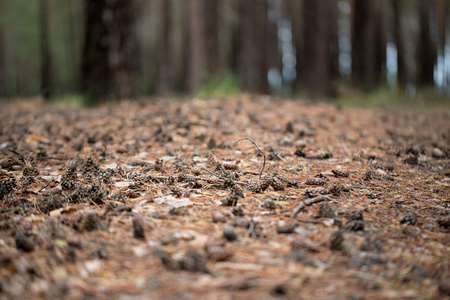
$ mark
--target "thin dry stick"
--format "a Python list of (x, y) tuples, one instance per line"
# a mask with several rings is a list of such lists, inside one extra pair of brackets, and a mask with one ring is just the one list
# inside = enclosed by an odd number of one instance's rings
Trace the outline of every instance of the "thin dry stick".
[(233, 143), (234, 144), (236, 144), (243, 140), (247, 140), (251, 142), (263, 156), (264, 159), (262, 168), (259, 174), (259, 179), (261, 179), (262, 175), (263, 172), (265, 167), (266, 161), (266, 156), (262, 150), (258, 147), (256, 143), (249, 138), (247, 137), (243, 138), (242, 138)]
[(317, 203), (324, 201), (331, 201), (335, 202), (335, 200), (326, 195), (320, 195), (313, 198), (307, 199), (304, 201), (300, 202), (297, 206), (293, 211), (293, 217), (296, 217), (299, 212), (305, 207)]
[(41, 191), (47, 187), (52, 183), (53, 183), (53, 179), (51, 180), (45, 185), (40, 189), (39, 189), (37, 193), (41, 192)]
[(78, 193), (81, 187), (81, 184), (79, 184), (73, 192), (65, 197), (57, 201), (61, 202), (65, 201), (69, 199)]

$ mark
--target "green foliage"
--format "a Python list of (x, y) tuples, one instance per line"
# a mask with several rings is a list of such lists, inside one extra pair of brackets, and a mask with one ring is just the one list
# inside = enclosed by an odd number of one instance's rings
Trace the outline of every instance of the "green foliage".
[(60, 97), (52, 98), (52, 101), (61, 105), (64, 107), (67, 107), (73, 109), (78, 109), (86, 106), (84, 102), (84, 98), (80, 95), (76, 95), (74, 94), (72, 95), (65, 95)]
[(402, 90), (385, 86), (368, 93), (347, 87), (343, 88), (340, 92), (340, 96), (337, 100), (329, 101), (344, 107), (355, 107), (370, 108), (377, 107), (393, 109), (411, 109), (415, 110), (432, 109), (450, 109), (450, 97), (443, 92), (439, 93), (433, 88), (423, 88), (418, 90), (413, 96), (409, 96)]
[(13, 1), (3, 1), (0, 6), (3, 11), (1, 14), (0, 26), (6, 29), (8, 34), (4, 35), (5, 52), (5, 57), (8, 63), (2, 72), (5, 72), (8, 94), (11, 95), (19, 93), (23, 95), (36, 95), (40, 85), (39, 66), (40, 68), (39, 27), (35, 24), (38, 24), (38, 5), (39, 1), (19, 0)]
[(203, 85), (198, 89), (197, 96), (202, 97), (219, 97), (233, 95), (239, 93), (241, 85), (238, 77), (234, 74), (228, 72), (222, 75), (218, 74), (208, 76)]

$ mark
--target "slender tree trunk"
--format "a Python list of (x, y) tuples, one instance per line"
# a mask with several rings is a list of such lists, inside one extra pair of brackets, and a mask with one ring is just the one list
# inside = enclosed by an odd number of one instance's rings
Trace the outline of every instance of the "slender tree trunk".
[(352, 26), (352, 79), (354, 84), (364, 89), (371, 89), (380, 82), (382, 63), (386, 45), (381, 38), (380, 25), (380, 10), (381, 4), (377, 1), (354, 0)]
[(85, 42), (82, 65), (83, 89), (89, 101), (93, 103), (100, 101), (112, 96), (120, 99), (134, 96), (136, 89), (135, 78), (138, 67), (139, 58), (136, 30), (134, 26), (135, 16), (134, 0), (85, 0)]
[(158, 0), (158, 4), (159, 18), (158, 22), (157, 53), (158, 60), (157, 61), (157, 69), (158, 77), (157, 75), (156, 93), (162, 96), (167, 95), (172, 89), (170, 73), (170, 47), (169, 43), (170, 37), (170, 27), (171, 23), (170, 14), (170, 10), (171, 8), (169, 0)]
[(328, 35), (327, 39), (329, 44), (328, 46), (329, 52), (329, 70), (330, 80), (333, 82), (339, 80), (340, 76), (339, 67), (339, 46), (338, 23), (338, 13), (337, 0), (328, 0), (327, 3), (327, 25)]
[[(6, 76), (7, 78), (6, 55), (6, 44), (5, 31), (4, 24), (0, 23), (0, 96), (8, 96), (9, 94), (7, 87), (7, 83)], [(0, 8), (2, 4), (0, 2)]]
[(304, 47), (303, 58), (304, 56), (305, 87), (309, 95), (313, 97), (324, 97), (328, 96), (330, 84), (329, 63), (330, 59), (329, 52), (329, 35), (328, 26), (329, 22), (327, 22), (329, 5), (326, 0), (303, 0), (303, 28), (304, 32), (303, 36), (308, 39), (304, 41)]
[(393, 6), (394, 18), (394, 37), (396, 45), (397, 51), (397, 72), (398, 82), (399, 86), (403, 88), (406, 86), (407, 82), (406, 56), (405, 49), (403, 21), (403, 1), (396, 0), (392, 0), (391, 2)]
[(373, 83), (375, 85), (377, 85), (385, 83), (386, 63), (386, 54), (387, 36), (387, 32), (388, 20), (386, 20), (386, 14), (385, 10), (386, 0), (379, 0), (377, 1), (372, 1), (372, 10), (376, 13), (373, 20), (374, 38), (374, 45), (375, 49)]
[(431, 37), (430, 32), (430, 13), (432, 12), (432, 8), (435, 3), (434, 0), (420, 0), (418, 2), (420, 31), (419, 36), (417, 50), (418, 48), (418, 77), (417, 79), (418, 85), (434, 85), (434, 65), (436, 62), (436, 46)]
[(293, 43), (296, 49), (296, 67), (297, 75), (296, 79), (294, 83), (294, 90), (300, 90), (304, 84), (306, 77), (305, 69), (304, 64), (306, 60), (303, 55), (304, 53), (304, 39), (303, 34), (304, 34), (302, 18), (303, 13), (302, 6), (302, 1), (294, 0), (288, 0), (288, 9), (289, 17), (292, 23), (292, 29)]
[(217, 0), (189, 0), (189, 5), (190, 51), (189, 78), (189, 90), (192, 94), (199, 88), (204, 81), (207, 75), (212, 74), (217, 70), (218, 62), (218, 25), (217, 21), (218, 15), (218, 11)]
[(74, 0), (69, 0), (68, 4), (70, 8), (68, 23), (68, 39), (67, 44), (73, 45), (69, 49), (69, 58), (71, 61), (71, 76), (72, 82), (70, 87), (72, 92), (77, 93), (81, 93), (81, 78), (79, 65), (81, 56), (79, 53), (82, 48), (80, 45), (80, 34), (81, 28), (78, 24), (77, 19), (79, 16), (77, 8), (79, 7), (78, 0), (74, 3)]
[(137, 74), (139, 70), (139, 51), (137, 33), (135, 26), (136, 12), (135, 1), (129, 0), (108, 0), (108, 9), (113, 15), (112, 19), (105, 18), (107, 24), (110, 43), (109, 63), (111, 71), (113, 75), (113, 84), (112, 89), (116, 97), (120, 99), (132, 97), (136, 96), (136, 90), (137, 86), (136, 82)]
[(51, 63), (51, 59), (49, 37), (49, 9), (47, 0), (40, 0), (39, 14), (40, 18), (40, 35), (41, 57), (41, 94), (44, 99), (49, 99), (52, 93), (51, 80), (52, 74)]
[[(232, 34), (231, 43), (230, 67), (233, 73), (239, 74), (240, 70), (239, 66), (241, 45), (240, 44), (241, 40), (241, 36), (240, 23), (239, 17), (235, 17), (232, 22), (231, 27)], [(240, 4), (239, 0), (232, 0), (232, 8), (235, 16), (239, 16), (240, 12)]]
[(83, 54), (82, 71), (82, 84), (83, 90), (87, 97), (90, 103), (96, 103), (110, 96), (111, 91), (112, 77), (109, 66), (109, 62), (110, 44), (108, 40), (108, 30), (102, 16), (107, 8), (107, 0), (85, 0), (85, 42)]
[(268, 21), (267, 16), (268, 8), (267, 1), (250, 0), (240, 1), (240, 31), (240, 56), (239, 60), (240, 72), (242, 78), (243, 90), (252, 93), (264, 94), (268, 93), (268, 87), (267, 74), (268, 70), (267, 63), (267, 23)]

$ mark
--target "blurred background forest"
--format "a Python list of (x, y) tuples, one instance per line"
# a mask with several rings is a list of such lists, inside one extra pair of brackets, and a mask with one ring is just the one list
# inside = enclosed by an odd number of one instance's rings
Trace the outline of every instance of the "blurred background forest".
[(450, 93), (450, 0), (169, 0), (12, 0), (0, 2), (0, 98), (11, 98), (21, 96), (42, 96), (46, 98), (59, 98), (71, 95), (84, 95), (92, 103), (106, 99), (117, 99), (156, 95), (160, 96), (199, 95), (219, 96), (240, 92), (283, 95), (304, 95), (314, 98), (334, 98), (356, 91), (360, 93), (369, 93), (382, 89), (389, 89), (412, 99), (419, 91), (427, 90), (438, 96), (448, 97)]

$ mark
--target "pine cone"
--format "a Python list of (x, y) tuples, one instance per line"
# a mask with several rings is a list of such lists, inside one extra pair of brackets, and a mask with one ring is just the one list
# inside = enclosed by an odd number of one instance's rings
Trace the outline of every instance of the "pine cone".
[(286, 186), (287, 185), (280, 180), (276, 178), (273, 178), (270, 183), (274, 190), (276, 191), (280, 191), (285, 190)]

